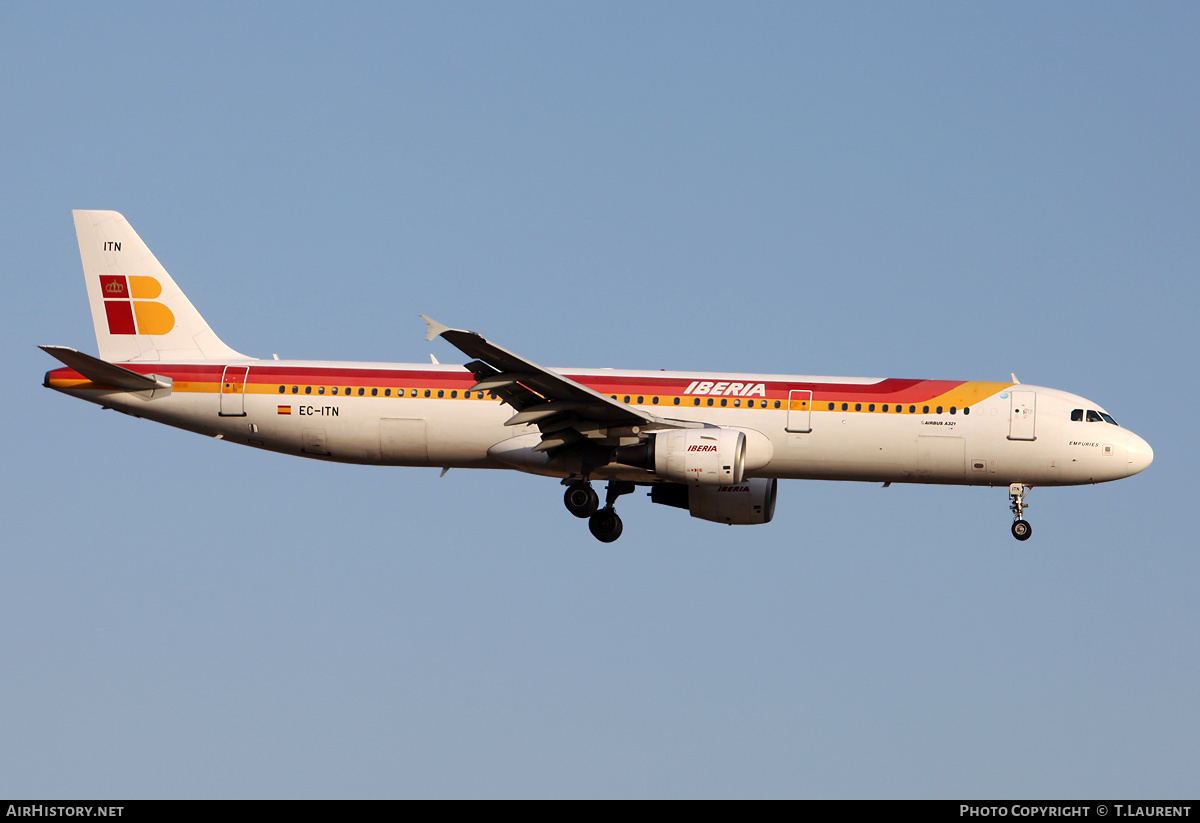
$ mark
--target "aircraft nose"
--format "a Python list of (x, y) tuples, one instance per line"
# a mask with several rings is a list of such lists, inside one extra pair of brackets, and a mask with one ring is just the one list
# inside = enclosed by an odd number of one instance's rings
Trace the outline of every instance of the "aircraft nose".
[(1136, 434), (1131, 434), (1127, 447), (1129, 470), (1130, 475), (1141, 472), (1153, 462), (1153, 450), (1147, 442)]

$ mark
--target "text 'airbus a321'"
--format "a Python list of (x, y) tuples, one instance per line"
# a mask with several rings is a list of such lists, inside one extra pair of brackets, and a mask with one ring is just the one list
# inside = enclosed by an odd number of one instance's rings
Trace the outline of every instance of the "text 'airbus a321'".
[[(1093, 402), (1067, 392), (1012, 382), (994, 382), (544, 368), (469, 331), (452, 329), (425, 317), (430, 341), (440, 336), (469, 358), (464, 366), (252, 359), (222, 343), (123, 217), (112, 211), (73, 212), (100, 357), (59, 346), (41, 346), (66, 366), (46, 373), (45, 386), (105, 407), (235, 443), (323, 460), (401, 466), (510, 469), (562, 479), (566, 506), (602, 542), (617, 540), (623, 527), (613, 507), (619, 496), (645, 485), (653, 502), (688, 509), (693, 517), (726, 524), (761, 524), (772, 520), (779, 478), (1008, 487), (1014, 537), (1025, 541), (1032, 531), (1023, 514), (1030, 487), (1090, 484), (1124, 478), (1144, 470), (1154, 459), (1150, 446)], [(592, 482), (607, 482), (603, 507)]]

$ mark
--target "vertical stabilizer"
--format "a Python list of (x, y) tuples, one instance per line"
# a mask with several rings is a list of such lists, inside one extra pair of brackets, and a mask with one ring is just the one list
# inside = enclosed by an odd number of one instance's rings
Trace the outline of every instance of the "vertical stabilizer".
[(73, 214), (100, 356), (109, 362), (215, 360), (251, 359), (231, 349), (220, 340), (121, 214), (111, 211), (75, 210)]

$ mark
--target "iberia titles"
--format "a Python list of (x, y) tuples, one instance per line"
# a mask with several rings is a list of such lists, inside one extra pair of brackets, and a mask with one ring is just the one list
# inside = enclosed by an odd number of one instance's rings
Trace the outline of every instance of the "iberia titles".
[(765, 383), (716, 382), (708, 381), (692, 381), (684, 391), (684, 395), (704, 395), (749, 397), (753, 396), (766, 397)]

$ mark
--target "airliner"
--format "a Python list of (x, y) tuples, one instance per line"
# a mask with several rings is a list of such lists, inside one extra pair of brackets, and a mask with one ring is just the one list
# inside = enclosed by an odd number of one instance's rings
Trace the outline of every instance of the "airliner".
[[(560, 479), (568, 512), (588, 521), (591, 533), (602, 542), (616, 541), (624, 529), (614, 507), (619, 497), (645, 486), (653, 503), (687, 509), (692, 517), (732, 525), (764, 524), (773, 518), (780, 478), (1007, 487), (1014, 538), (1026, 541), (1033, 531), (1023, 514), (1032, 487), (1092, 484), (1128, 477), (1147, 469), (1153, 458), (1152, 448), (1095, 402), (1060, 390), (1010, 382), (864, 378), (542, 367), (474, 332), (451, 328), (423, 315), (429, 340), (444, 339), (466, 356), (466, 365), (408, 364), (257, 359), (238, 353), (220, 340), (121, 214), (111, 211), (74, 211), (74, 221), (100, 356), (62, 346), (40, 346), (64, 365), (45, 374), (44, 386), (110, 409), (234, 443), (320, 460), (394, 466), (509, 469)], [(606, 483), (603, 505), (592, 483)]]

